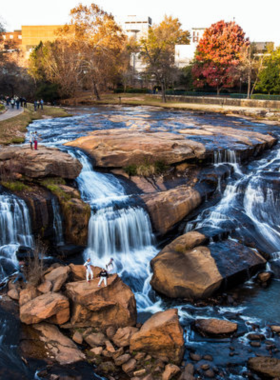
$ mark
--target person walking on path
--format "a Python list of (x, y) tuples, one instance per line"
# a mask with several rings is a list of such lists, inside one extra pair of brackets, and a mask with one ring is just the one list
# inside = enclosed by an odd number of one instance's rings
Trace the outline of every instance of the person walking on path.
[(34, 133), (34, 149), (37, 150), (38, 146), (38, 135), (36, 130)]
[(34, 104), (34, 111), (37, 111), (37, 101), (35, 99)]
[[(91, 266), (93, 266), (93, 263), (92, 265), (91, 261), (89, 257), (86, 262), (85, 261), (84, 265), (86, 268), (86, 278), (87, 282), (90, 282), (90, 280), (93, 280), (93, 272)], [(91, 277), (91, 279), (88, 278)]]
[(16, 104), (18, 110), (20, 105), (20, 100), (17, 96), (16, 100)]
[(114, 260), (112, 257), (107, 265), (106, 263), (106, 269), (110, 274), (114, 269)]
[(14, 109), (15, 103), (14, 97), (13, 99), (12, 97), (11, 102), (12, 109)]
[(33, 151), (33, 147), (34, 137), (32, 132), (30, 132), (29, 143), (30, 141), (30, 147)]
[(43, 99), (40, 100), (41, 110), (43, 110), (43, 107), (44, 103)]
[(104, 268), (102, 268), (102, 270), (99, 275), (100, 279), (98, 285), (99, 288), (104, 280), (105, 287), (107, 287), (107, 279), (109, 275), (108, 274), (107, 270)]

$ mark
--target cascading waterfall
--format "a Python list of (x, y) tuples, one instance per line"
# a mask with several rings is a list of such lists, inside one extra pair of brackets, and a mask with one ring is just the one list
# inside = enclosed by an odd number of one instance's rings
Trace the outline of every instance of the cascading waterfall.
[(61, 215), (60, 211), (59, 204), (56, 198), (53, 198), (51, 202), (52, 203), (53, 215), (53, 228), (55, 233), (56, 243), (57, 246), (61, 246), (64, 245), (63, 231), (63, 227)]
[(15, 254), (16, 250), (19, 245), (30, 247), (34, 245), (33, 237), (31, 232), (31, 228), (28, 208), (23, 200), (13, 195), (3, 194), (0, 197), (0, 228), (1, 232), (0, 239), (0, 254), (1, 272), (0, 274), (2, 277), (15, 269), (17, 262)]
[(85, 153), (78, 149), (68, 151), (71, 155), (80, 160), (83, 166), (82, 170), (77, 180), (82, 199), (91, 205), (92, 209), (91, 217), (89, 222), (88, 241), (88, 247), (84, 253), (84, 259), (90, 257), (95, 265), (103, 267), (109, 262), (110, 258), (114, 258), (115, 269), (126, 283), (131, 286), (136, 295), (137, 304), (140, 311), (145, 309), (159, 307), (154, 305), (155, 297), (150, 285), (149, 281), (151, 274), (149, 262), (156, 255), (157, 251), (153, 244), (154, 240), (149, 216), (145, 210), (138, 206), (131, 207), (129, 203), (130, 199), (120, 181), (114, 176), (110, 174), (103, 174), (94, 171), (89, 158)]

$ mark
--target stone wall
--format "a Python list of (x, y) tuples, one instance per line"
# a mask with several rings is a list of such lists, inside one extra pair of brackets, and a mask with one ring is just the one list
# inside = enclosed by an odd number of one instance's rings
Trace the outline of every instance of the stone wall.
[[(250, 107), (263, 108), (280, 108), (280, 101), (268, 100), (246, 99), (237, 99), (222, 97), (215, 97), (193, 96), (186, 96), (170, 95), (166, 95), (167, 101), (175, 101), (188, 103), (205, 104), (211, 104), (225, 106), (223, 105), (230, 106)], [(161, 95), (150, 95), (152, 96), (161, 99)]]

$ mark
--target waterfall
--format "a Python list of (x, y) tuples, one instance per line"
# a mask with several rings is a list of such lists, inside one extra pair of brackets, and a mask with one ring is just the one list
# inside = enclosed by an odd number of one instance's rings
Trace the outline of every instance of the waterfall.
[(239, 159), (237, 156), (236, 151), (228, 149), (223, 151), (219, 150), (214, 152), (214, 165), (217, 166), (225, 164), (228, 164), (232, 166), (234, 170), (235, 173), (242, 175), (242, 172), (239, 165)]
[(154, 245), (154, 238), (149, 216), (145, 210), (139, 206), (130, 206), (131, 198), (126, 193), (125, 189), (121, 183), (114, 175), (95, 172), (88, 156), (79, 149), (67, 151), (82, 163), (83, 167), (79, 176), (76, 180), (83, 200), (91, 205), (92, 210), (88, 229), (88, 246), (84, 253), (84, 259), (91, 258), (92, 262), (97, 266), (104, 267), (112, 257), (114, 260), (114, 269), (133, 290), (135, 294), (139, 311), (149, 309), (159, 311), (159, 301), (155, 299), (155, 294), (151, 288), (149, 281), (151, 275), (150, 260), (156, 255), (157, 251)]
[(56, 241), (57, 246), (61, 246), (64, 245), (63, 230), (62, 218), (61, 217), (59, 204), (56, 198), (53, 198), (51, 202), (52, 203), (53, 215), (53, 228), (55, 233)]
[(0, 276), (2, 277), (9, 272), (13, 271), (17, 264), (16, 255), (16, 250), (19, 245), (30, 247), (34, 245), (29, 216), (29, 212), (25, 202), (13, 195), (2, 195), (0, 197), (0, 228), (1, 232), (0, 239)]

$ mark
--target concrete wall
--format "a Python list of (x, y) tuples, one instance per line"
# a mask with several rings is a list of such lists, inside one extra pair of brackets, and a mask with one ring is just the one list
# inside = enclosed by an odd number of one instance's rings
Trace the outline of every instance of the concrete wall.
[[(166, 95), (167, 100), (174, 101), (189, 103), (204, 104), (208, 104), (234, 106), (246, 107), (267, 108), (276, 108), (280, 109), (280, 101), (268, 100), (239, 99), (227, 98), (210, 97), (196, 96), (188, 96)], [(155, 97), (160, 98), (162, 97), (159, 95), (150, 95)]]

